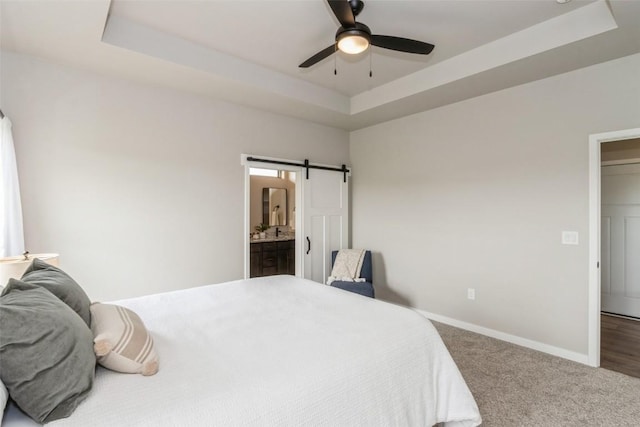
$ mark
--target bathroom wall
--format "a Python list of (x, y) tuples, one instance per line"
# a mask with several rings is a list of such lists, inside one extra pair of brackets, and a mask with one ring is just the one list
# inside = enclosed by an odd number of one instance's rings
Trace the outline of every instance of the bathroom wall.
[(291, 181), (291, 177), (295, 177), (295, 173), (285, 172), (284, 178), (254, 176), (250, 176), (250, 230), (253, 231), (257, 225), (263, 222), (263, 207), (262, 202), (263, 194), (262, 192), (263, 188), (283, 188), (287, 189), (287, 196), (288, 222), (286, 228), (290, 228), (291, 224), (291, 220), (294, 216), (293, 208), (295, 207), (295, 181)]

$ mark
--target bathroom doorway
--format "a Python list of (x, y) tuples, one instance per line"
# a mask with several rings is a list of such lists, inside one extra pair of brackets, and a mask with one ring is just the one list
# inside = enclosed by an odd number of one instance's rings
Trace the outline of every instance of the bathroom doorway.
[(249, 167), (249, 178), (249, 248), (248, 277), (258, 277), (282, 274), (288, 274), (295, 275), (297, 270), (296, 255), (296, 186), (298, 175), (297, 171), (278, 169), (272, 169), (268, 167)]
[[(245, 168), (245, 272), (244, 278), (291, 272), (292, 264), (289, 257), (285, 264), (284, 252), (274, 261), (269, 252), (261, 268), (256, 258), (252, 267), (251, 251), (272, 251), (274, 239), (276, 250), (285, 251), (283, 240), (289, 240), (288, 254), (293, 244), (295, 275), (323, 284), (331, 271), (331, 251), (349, 247), (349, 202), (348, 180), (352, 172), (346, 165), (336, 166), (310, 163), (308, 159), (301, 161), (250, 156), (243, 153), (240, 161)], [(251, 168), (269, 170), (270, 176), (252, 185)], [(260, 235), (255, 224), (262, 225), (264, 236)], [(253, 243), (270, 243), (265, 246), (257, 246)], [(283, 188), (287, 190), (285, 199), (282, 193)], [(252, 276), (252, 268), (258, 273)], [(283, 199), (287, 205), (283, 210)], [(286, 211), (286, 219), (281, 215)], [(292, 190), (286, 187), (292, 185)], [(271, 199), (271, 195), (278, 198)]]

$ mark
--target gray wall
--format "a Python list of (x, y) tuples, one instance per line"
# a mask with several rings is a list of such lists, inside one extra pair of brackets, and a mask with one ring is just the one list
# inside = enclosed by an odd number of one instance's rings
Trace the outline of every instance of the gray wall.
[[(353, 170), (353, 245), (374, 250), (374, 275), (378, 296), (447, 317), (586, 355), (587, 351), (588, 241), (588, 134), (640, 127), (640, 55), (635, 55), (352, 132), (349, 140)], [(579, 231), (579, 246), (561, 245), (562, 230)], [(467, 300), (467, 288), (476, 289), (476, 301)]]
[(1, 107), (12, 120), (21, 185), (27, 249), (33, 252), (59, 252), (61, 266), (80, 282), (93, 300), (109, 300), (242, 278), (244, 250), (244, 169), (239, 162), (242, 153), (334, 164), (348, 163), (348, 134), (344, 131), (154, 86), (147, 86), (56, 65), (26, 56), (1, 52)]

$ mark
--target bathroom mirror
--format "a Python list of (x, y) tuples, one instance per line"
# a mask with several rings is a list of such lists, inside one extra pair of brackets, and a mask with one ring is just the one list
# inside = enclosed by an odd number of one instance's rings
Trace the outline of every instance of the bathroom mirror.
[(280, 226), (287, 225), (287, 189), (281, 188), (263, 188), (263, 223), (268, 224), (271, 226)]

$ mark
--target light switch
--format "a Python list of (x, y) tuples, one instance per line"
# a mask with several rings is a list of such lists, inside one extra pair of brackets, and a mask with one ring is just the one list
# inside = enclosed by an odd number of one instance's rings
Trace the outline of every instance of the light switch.
[(562, 234), (562, 244), (571, 245), (578, 245), (579, 243), (579, 235), (577, 231), (563, 231)]

